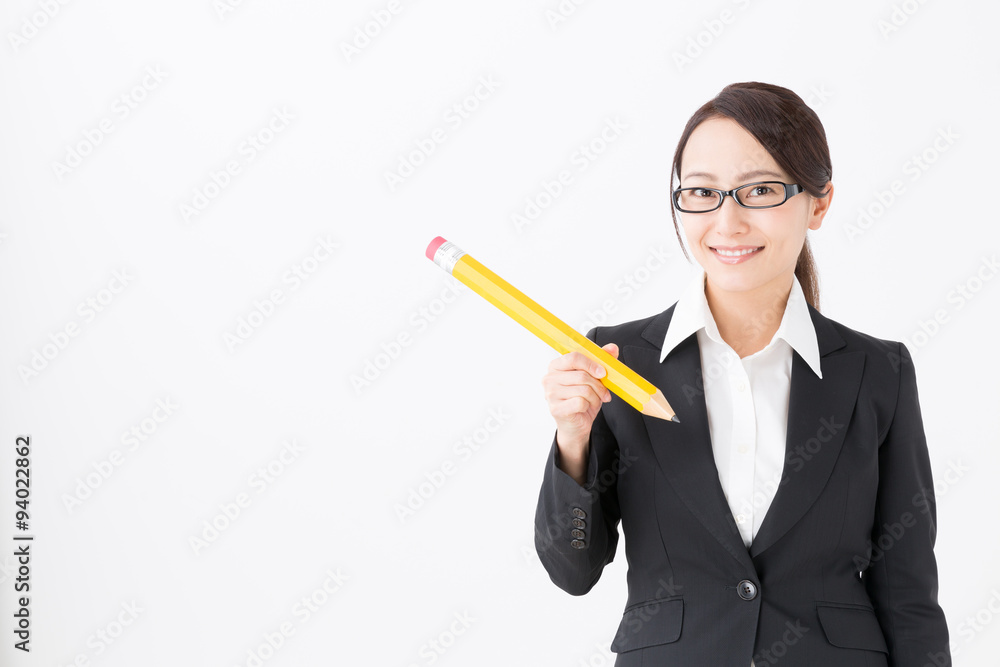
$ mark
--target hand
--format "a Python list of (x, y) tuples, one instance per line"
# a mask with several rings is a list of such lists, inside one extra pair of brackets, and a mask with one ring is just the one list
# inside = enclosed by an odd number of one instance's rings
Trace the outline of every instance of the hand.
[[(590, 434), (594, 419), (604, 403), (611, 400), (611, 393), (599, 379), (605, 375), (605, 368), (578, 351), (571, 351), (553, 360), (548, 366), (549, 370), (542, 380), (549, 409), (557, 425), (557, 441), (562, 461), (578, 473), (581, 465), (585, 473)], [(609, 343), (602, 348), (617, 359), (619, 352), (617, 344)], [(579, 483), (581, 476), (573, 475)]]

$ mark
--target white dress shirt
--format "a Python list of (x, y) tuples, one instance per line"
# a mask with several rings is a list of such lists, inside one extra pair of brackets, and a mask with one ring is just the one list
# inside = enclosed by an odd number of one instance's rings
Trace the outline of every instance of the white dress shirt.
[[(764, 349), (741, 359), (721, 337), (705, 296), (705, 271), (699, 267), (698, 274), (676, 304), (665, 338), (660, 359), (661, 363), (675, 346), (696, 331), (699, 343), (707, 413), (714, 456), (721, 484), (745, 545), (749, 548), (776, 493), (784, 462), (793, 348), (818, 377), (822, 378), (816, 334), (799, 281), (795, 276), (778, 329)], [(749, 324), (765, 328), (775, 320), (762, 313), (760, 322)]]

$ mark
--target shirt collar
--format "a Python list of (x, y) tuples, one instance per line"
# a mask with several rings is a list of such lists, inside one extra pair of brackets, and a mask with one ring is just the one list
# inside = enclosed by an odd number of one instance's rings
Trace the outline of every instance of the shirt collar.
[[(660, 362), (681, 342), (694, 333), (704, 328), (707, 335), (717, 342), (723, 342), (705, 295), (705, 271), (699, 267), (696, 277), (692, 280), (676, 304), (668, 326), (660, 356)], [(793, 276), (793, 281), (781, 322), (772, 340), (781, 339), (788, 343), (803, 359), (818, 377), (822, 378), (817, 336), (798, 277)]]

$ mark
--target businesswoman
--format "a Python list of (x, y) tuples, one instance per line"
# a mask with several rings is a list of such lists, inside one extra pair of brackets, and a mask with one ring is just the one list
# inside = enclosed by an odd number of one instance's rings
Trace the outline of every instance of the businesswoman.
[(815, 113), (790, 89), (755, 82), (729, 85), (693, 114), (683, 131), (673, 159), (671, 189), (675, 232), (679, 215), (688, 247), (700, 269), (697, 277), (670, 308), (645, 319), (591, 329), (587, 336), (661, 389), (678, 416), (678, 423), (643, 415), (602, 386), (602, 368), (577, 351), (553, 360), (541, 384), (557, 427), (545, 466), (535, 519), (535, 548), (553, 583), (573, 595), (587, 594), (616, 555), (620, 522), (628, 564), (628, 599), (612, 646), (618, 667), (765, 667), (938, 667), (951, 664), (946, 620), (937, 600), (934, 491), (912, 360), (905, 345), (858, 332), (820, 314), (817, 278), (806, 233), (819, 228), (833, 200), (831, 161), (823, 127)]

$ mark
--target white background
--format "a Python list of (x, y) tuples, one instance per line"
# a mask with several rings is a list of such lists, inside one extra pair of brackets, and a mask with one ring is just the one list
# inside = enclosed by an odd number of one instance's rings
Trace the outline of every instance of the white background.
[[(1000, 645), (1000, 541), (996, 525), (998, 367), (995, 348), (1000, 281), (993, 274), (1000, 234), (996, 209), (997, 4), (967, 1), (802, 3), (788, 0), (584, 3), (559, 16), (559, 2), (401, 2), (340, 2), (144, 3), (104, 0), (58, 3), (15, 0), (0, 9), (0, 350), (0, 540), (0, 664), (11, 665), (255, 665), (356, 664), (391, 665), (604, 665), (626, 596), (624, 546), (590, 595), (573, 598), (552, 585), (533, 551), (533, 514), (553, 427), (539, 382), (555, 352), (426, 260), (425, 246), (442, 234), (584, 333), (610, 298), (609, 324), (656, 314), (674, 303), (693, 273), (674, 236), (668, 205), (669, 164), (687, 117), (730, 82), (757, 80), (791, 87), (817, 111), (828, 133), (837, 195), (821, 229), (810, 233), (821, 279), (823, 313), (876, 337), (906, 341), (915, 359), (923, 417), (938, 490), (940, 601), (948, 616), (957, 665), (987, 665)], [(13, 650), (14, 439), (31, 435), (31, 654)], [(574, 181), (524, 227), (511, 220), (564, 168)], [(386, 180), (438, 127), (444, 138), (400, 184)], [(581, 171), (578, 151), (616, 118), (623, 130)], [(230, 521), (222, 513), (241, 493), (251, 501)], [(880, 210), (878, 197), (898, 179), (903, 191)], [(294, 631), (272, 652), (265, 641), (284, 625)], [(483, 439), (491, 412), (504, 414), (502, 426)], [(307, 617), (296, 605), (309, 596), (321, 601)], [(296, 266), (312, 271), (298, 285), (287, 278)], [(483, 443), (476, 452), (455, 444), (475, 436)], [(281, 470), (262, 486), (256, 469)], [(219, 174), (231, 160), (240, 168), (229, 180)], [(226, 343), (251, 319), (240, 344)], [(863, 208), (880, 213), (859, 227)], [(472, 108), (457, 124), (453, 106)], [(640, 288), (619, 289), (628, 275)], [(135, 427), (144, 440), (122, 439)]]

